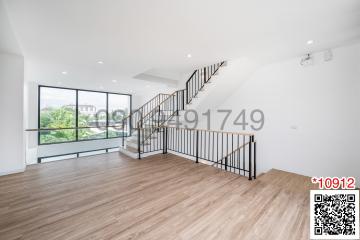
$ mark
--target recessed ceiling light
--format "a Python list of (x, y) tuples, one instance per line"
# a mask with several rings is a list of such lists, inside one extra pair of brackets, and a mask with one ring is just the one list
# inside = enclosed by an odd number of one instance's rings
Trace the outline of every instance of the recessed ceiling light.
[(104, 64), (104, 62), (103, 61), (99, 61), (96, 63), (100, 64)]
[(191, 54), (187, 54), (187, 58), (191, 58), (193, 56)]
[(117, 80), (113, 79), (115, 80), (112, 80), (113, 83), (117, 83)]
[(309, 45), (313, 44), (315, 42), (312, 40), (308, 40), (307, 43)]
[(69, 73), (66, 71), (60, 72), (64, 75), (67, 75)]

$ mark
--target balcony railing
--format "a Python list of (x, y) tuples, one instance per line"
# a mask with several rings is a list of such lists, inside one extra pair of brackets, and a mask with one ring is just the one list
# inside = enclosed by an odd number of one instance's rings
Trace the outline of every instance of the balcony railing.
[[(249, 180), (256, 179), (256, 142), (253, 134), (230, 132), (180, 128), (165, 126), (155, 127), (140, 128), (138, 135), (138, 158), (141, 158), (143, 154), (159, 151), (166, 153), (170, 151), (190, 156), (196, 163), (203, 161), (221, 169), (242, 175), (248, 176)], [(153, 133), (149, 138), (149, 132)]]

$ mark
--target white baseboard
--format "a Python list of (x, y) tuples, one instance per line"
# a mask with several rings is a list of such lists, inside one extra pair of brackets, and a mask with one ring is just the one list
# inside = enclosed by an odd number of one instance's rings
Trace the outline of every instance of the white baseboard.
[(25, 166), (24, 168), (16, 169), (15, 169), (8, 171), (0, 172), (0, 176), (3, 176), (13, 174), (20, 173), (25, 171)]

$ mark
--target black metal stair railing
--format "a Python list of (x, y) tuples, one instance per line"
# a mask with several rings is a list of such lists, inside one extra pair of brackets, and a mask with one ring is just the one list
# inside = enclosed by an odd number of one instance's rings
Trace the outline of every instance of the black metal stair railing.
[(179, 90), (170, 95), (168, 94), (159, 94), (128, 116), (122, 119), (121, 123), (123, 131), (123, 146), (124, 144), (124, 138), (129, 136), (140, 127), (141, 128), (147, 125), (151, 126), (155, 125), (159, 126), (168, 120), (180, 111), (185, 109), (186, 104), (189, 104), (192, 100), (204, 86), (219, 69), (226, 62), (221, 62), (194, 71), (186, 83), (186, 89)]
[(139, 150), (139, 159), (143, 153), (149, 153), (159, 151), (166, 153), (169, 151), (186, 155), (192, 158), (196, 163), (201, 162), (207, 163), (220, 169), (238, 174), (243, 176), (247, 176), (249, 180), (256, 179), (256, 142), (253, 134), (220, 131), (216, 131), (197, 129), (190, 129), (165, 126), (156, 127), (151, 127), (151, 138), (145, 139), (140, 139), (145, 135), (144, 131), (149, 131), (149, 128), (139, 128), (138, 142), (141, 154)]
[(165, 94), (162, 93), (158, 94), (153, 98), (127, 116), (122, 118), (119, 122), (116, 122), (116, 128), (118, 128), (122, 130), (122, 146), (124, 146), (125, 138), (131, 136), (136, 129), (137, 126), (139, 121), (146, 115), (152, 111), (154, 111), (152, 110), (171, 95), (169, 94)]
[(141, 119), (137, 121), (138, 125), (132, 125), (142, 128), (146, 125), (151, 127), (156, 126), (160, 126), (180, 111), (185, 109), (186, 104), (189, 104), (192, 100), (205, 85), (205, 84), (209, 82), (212, 76), (217, 73), (220, 67), (224, 65), (225, 62), (223, 61), (194, 71), (186, 83), (186, 89), (176, 91), (165, 99), (146, 114), (145, 113)]
[(184, 88), (183, 90), (179, 90), (170, 95), (160, 103), (156, 106), (141, 119), (138, 123), (139, 127), (145, 127), (147, 126), (152, 127), (156, 126), (158, 127), (165, 123), (166, 122), (173, 116), (177, 114), (181, 111), (185, 109), (185, 95), (186, 91)]
[[(158, 105), (154, 107), (154, 109), (147, 114), (139, 121), (138, 121), (136, 130), (139, 137), (139, 145), (143, 144), (143, 145), (148, 143), (147, 139), (153, 139), (156, 129), (162, 126), (170, 119), (174, 116), (179, 114), (179, 111), (185, 110), (185, 101), (186, 89), (176, 91), (170, 95)], [(144, 153), (140, 145), (138, 149), (139, 154)], [(143, 129), (140, 132), (139, 129)]]
[[(150, 103), (143, 107), (142, 106), (143, 111), (138, 110), (131, 118), (132, 123), (130, 126), (130, 133), (134, 132), (137, 137), (137, 148), (138, 158), (141, 158), (142, 154), (161, 150), (162, 148), (161, 142), (163, 141), (160, 131), (166, 122), (168, 122), (174, 115), (179, 115), (179, 111), (185, 110), (185, 106), (191, 102), (192, 100), (205, 85), (205, 84), (209, 82), (212, 76), (217, 73), (219, 69), (225, 62), (221, 62), (195, 71), (191, 76), (186, 83), (186, 89), (179, 90), (170, 95), (163, 96), (161, 99), (157, 98), (155, 102)], [(227, 168), (229, 165), (229, 169), (237, 169), (241, 170), (240, 166), (235, 167), (230, 164), (225, 164), (225, 158), (223, 157), (217, 163), (218, 166)], [(124, 119), (123, 125), (125, 129), (129, 126)], [(124, 146), (125, 140), (125, 133), (121, 144)], [(223, 151), (220, 156), (225, 156)], [(234, 156), (229, 156), (228, 158), (232, 159)], [(204, 133), (200, 130), (200, 134)], [(229, 162), (237, 162), (232, 160)]]
[(186, 88), (187, 92), (186, 101), (187, 104), (191, 103), (192, 99), (196, 97), (198, 93), (202, 90), (205, 85), (205, 84), (209, 82), (212, 76), (216, 74), (221, 66), (223, 66), (225, 62), (224, 61), (219, 63), (218, 63), (199, 69), (195, 70), (186, 83)]

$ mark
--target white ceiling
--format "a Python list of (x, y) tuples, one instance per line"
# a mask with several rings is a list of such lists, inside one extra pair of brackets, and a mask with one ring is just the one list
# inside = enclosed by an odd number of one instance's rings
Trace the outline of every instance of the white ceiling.
[[(107, 75), (132, 77), (147, 71), (184, 74), (197, 67), (224, 60), (243, 57), (272, 61), (304, 54), (310, 51), (316, 51), (356, 41), (360, 38), (360, 0), (352, 0), (215, 0), (78, 0), (5, 0), (11, 22), (24, 55), (26, 59), (58, 65), (84, 69), (88, 68), (94, 71), (99, 68), (97, 61), (102, 60), (101, 72), (106, 72)], [(307, 46), (306, 41), (313, 38), (314, 44)], [(187, 58), (188, 53), (192, 53), (192, 58)]]

